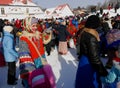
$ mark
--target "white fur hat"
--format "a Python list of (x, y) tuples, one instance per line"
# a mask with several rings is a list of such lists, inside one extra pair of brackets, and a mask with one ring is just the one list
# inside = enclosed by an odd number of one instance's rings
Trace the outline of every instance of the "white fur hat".
[(3, 29), (4, 31), (11, 32), (13, 29), (13, 27), (11, 26), (4, 26)]

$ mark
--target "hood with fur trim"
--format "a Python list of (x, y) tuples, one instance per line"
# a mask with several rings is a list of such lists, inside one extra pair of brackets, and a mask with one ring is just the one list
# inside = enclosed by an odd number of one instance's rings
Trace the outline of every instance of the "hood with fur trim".
[(4, 25), (3, 30), (10, 33), (13, 29), (13, 27), (11, 26), (5, 26)]

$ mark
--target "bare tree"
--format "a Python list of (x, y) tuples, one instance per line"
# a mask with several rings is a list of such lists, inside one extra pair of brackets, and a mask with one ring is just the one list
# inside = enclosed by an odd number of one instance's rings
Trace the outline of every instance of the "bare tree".
[(81, 10), (81, 7), (79, 6), (78, 5), (77, 9)]
[(113, 8), (114, 8), (116, 4), (120, 3), (120, 0), (109, 0), (108, 3), (109, 5), (109, 2), (112, 6), (113, 3)]
[(90, 12), (91, 12), (91, 5), (88, 5), (86, 8), (87, 11)]
[(103, 5), (99, 2), (98, 1), (96, 10), (99, 10), (101, 7)]
[(96, 7), (98, 7), (94, 5), (90, 5), (86, 7), (86, 10), (89, 12), (96, 12)]
[(105, 1), (102, 6), (103, 9), (106, 9), (108, 7), (108, 3), (110, 2), (106, 1)]

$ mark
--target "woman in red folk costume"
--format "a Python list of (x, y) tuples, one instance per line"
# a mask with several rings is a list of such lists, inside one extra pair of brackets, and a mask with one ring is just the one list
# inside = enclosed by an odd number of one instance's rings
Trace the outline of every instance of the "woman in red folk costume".
[[(69, 32), (71, 36), (71, 37), (75, 36), (76, 32), (77, 32), (77, 28), (73, 25), (72, 20), (71, 18), (68, 23), (67, 30)], [(72, 49), (73, 46), (75, 46), (73, 44), (75, 44), (76, 42), (75, 38), (72, 38), (69, 37), (66, 39), (70, 41), (68, 42), (72, 41), (70, 40), (73, 39), (73, 43), (74, 42), (72, 45), (73, 45), (72, 47), (71, 46), (69, 43), (69, 48), (70, 46)]]
[[(34, 17), (28, 17), (24, 19), (23, 22), (23, 27), (24, 29), (21, 34), (20, 37), (19, 48), (20, 46), (18, 53), (19, 51), (20, 63), (20, 77), (23, 79), (22, 82), (25, 87), (25, 88), (29, 88), (28, 82), (28, 78), (30, 73), (37, 68), (41, 68), (43, 64), (44, 62), (44, 64), (47, 63), (45, 57), (44, 47), (43, 44), (42, 37), (41, 33), (37, 30), (37, 27), (38, 19)], [(40, 58), (41, 57), (43, 58)]]
[(74, 36), (77, 31), (76, 27), (72, 24), (72, 20), (69, 20), (69, 23), (67, 29), (69, 33), (73, 36)]

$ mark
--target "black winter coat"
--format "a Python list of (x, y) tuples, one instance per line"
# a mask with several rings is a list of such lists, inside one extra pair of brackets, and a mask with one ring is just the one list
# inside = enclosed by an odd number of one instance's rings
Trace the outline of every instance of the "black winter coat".
[(96, 38), (96, 37), (89, 33), (84, 31), (81, 36), (80, 43), (80, 56), (84, 55), (88, 57), (89, 58), (89, 62), (90, 62), (92, 67), (97, 71), (100, 76), (107, 76), (107, 74), (108, 74), (101, 61), (99, 55), (99, 50), (100, 46), (99, 48), (99, 43)]
[(66, 41), (68, 36), (72, 37), (71, 36), (70, 34), (67, 30), (67, 27), (64, 25), (60, 25), (57, 29), (58, 33), (59, 41), (64, 41), (62, 42)]

